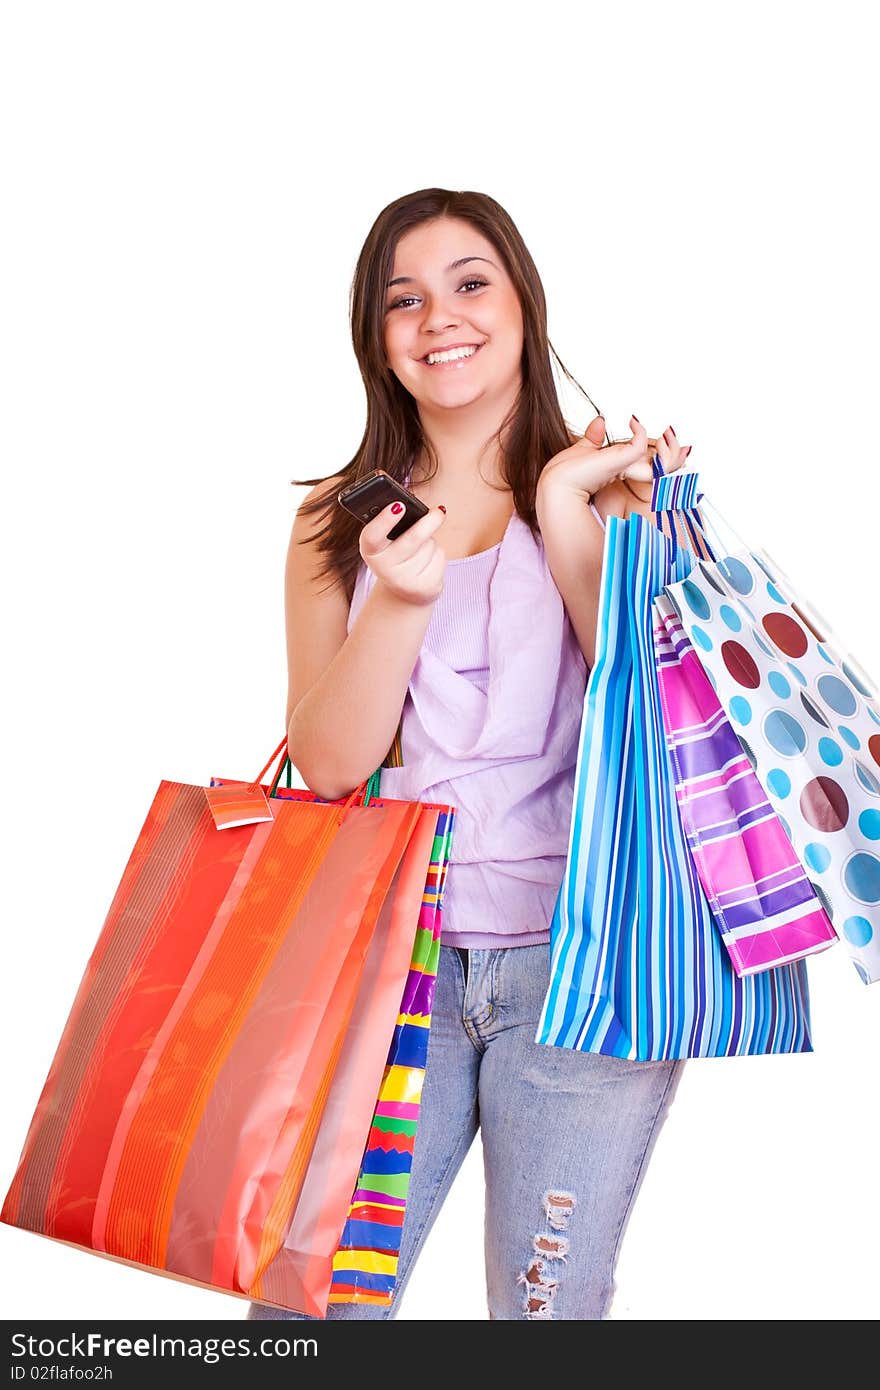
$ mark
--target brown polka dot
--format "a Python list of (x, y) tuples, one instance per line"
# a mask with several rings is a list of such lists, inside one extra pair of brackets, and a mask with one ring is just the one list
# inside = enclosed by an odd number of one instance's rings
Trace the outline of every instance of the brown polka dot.
[(798, 622), (787, 613), (771, 612), (764, 616), (762, 623), (764, 629), (777, 647), (788, 656), (796, 658), (804, 655), (808, 647), (807, 637)]
[(876, 734), (871, 736), (868, 741), (868, 748), (871, 755), (875, 762), (880, 766), (880, 734)]
[(800, 796), (800, 807), (804, 820), (814, 829), (824, 832), (834, 832), (844, 828), (849, 818), (849, 804), (843, 788), (832, 778), (825, 776), (819, 776), (809, 782), (803, 789)]
[(760, 685), (761, 678), (757, 665), (748, 650), (741, 644), (733, 640), (726, 640), (721, 647), (721, 655), (728, 672), (737, 683), (747, 689), (754, 690)]

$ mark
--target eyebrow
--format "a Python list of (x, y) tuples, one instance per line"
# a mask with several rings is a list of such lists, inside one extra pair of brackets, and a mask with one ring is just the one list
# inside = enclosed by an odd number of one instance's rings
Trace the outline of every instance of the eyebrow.
[[(446, 269), (446, 274), (469, 262), (479, 260), (494, 266), (496, 268), (495, 263), (487, 258), (479, 256), (471, 256), (461, 258), (452, 262)], [(386, 287), (386, 289), (398, 284), (414, 282), (414, 277), (404, 276), (399, 276), (389, 281)]]

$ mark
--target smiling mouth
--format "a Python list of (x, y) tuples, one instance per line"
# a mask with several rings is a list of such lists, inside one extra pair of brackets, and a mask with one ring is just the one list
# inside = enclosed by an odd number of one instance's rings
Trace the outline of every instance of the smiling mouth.
[(476, 357), (484, 344), (475, 345), (475, 351), (464, 357), (458, 357), (448, 360), (431, 363), (427, 361), (428, 354), (420, 360), (421, 364), (432, 370), (443, 369), (460, 368), (465, 366)]

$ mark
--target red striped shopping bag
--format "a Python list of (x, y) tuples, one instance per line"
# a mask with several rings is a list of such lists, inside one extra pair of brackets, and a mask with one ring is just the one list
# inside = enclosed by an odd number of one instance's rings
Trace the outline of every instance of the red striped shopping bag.
[[(349, 1224), (369, 1175), (375, 1133), (390, 1119), (416, 1120), (424, 1058), (407, 1027), (427, 1032), (429, 1010), (418, 1010), (412, 976), (423, 972), (426, 997), (455, 808), (371, 797), (374, 779), (334, 802), (260, 781), (286, 743), (286, 737), (253, 783), (214, 779), (209, 787), (161, 781), (85, 969), (33, 1117), (0, 1216), (4, 1222), (155, 1273), (307, 1313), (323, 1314), (340, 1267), (336, 1299), (376, 1297), (367, 1255), (358, 1254), (366, 1232)], [(396, 1116), (392, 1097), (403, 1089), (410, 1109)], [(379, 1296), (389, 1295), (387, 1268)]]

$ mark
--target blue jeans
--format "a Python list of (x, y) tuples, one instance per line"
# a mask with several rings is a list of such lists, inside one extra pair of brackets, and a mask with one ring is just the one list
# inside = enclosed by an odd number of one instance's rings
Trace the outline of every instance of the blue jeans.
[[(426, 1070), (399, 1261), (397, 1288), (392, 1306), (330, 1304), (326, 1320), (393, 1318), (420, 1250), (476, 1134), (481, 1131), (485, 1172), (485, 1257), (489, 1319), (601, 1319), (607, 1315), (616, 1285), (614, 1273), (620, 1245), (650, 1154), (677, 1087), (684, 1061), (633, 1062), (533, 1042), (549, 978), (548, 945), (489, 949), (441, 947)], [(247, 1314), (248, 1320), (313, 1319), (254, 1301)]]

